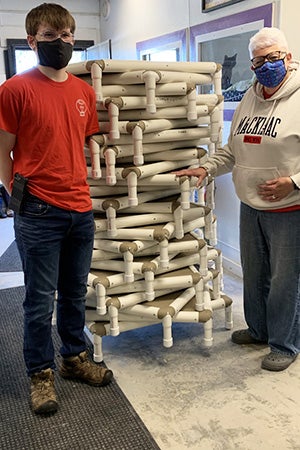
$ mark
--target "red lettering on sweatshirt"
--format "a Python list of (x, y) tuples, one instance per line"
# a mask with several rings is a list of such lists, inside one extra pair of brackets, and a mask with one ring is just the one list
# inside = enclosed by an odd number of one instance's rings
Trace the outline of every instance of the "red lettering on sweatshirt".
[(244, 143), (255, 144), (260, 144), (261, 142), (262, 137), (260, 136), (255, 136), (245, 135), (243, 141)]

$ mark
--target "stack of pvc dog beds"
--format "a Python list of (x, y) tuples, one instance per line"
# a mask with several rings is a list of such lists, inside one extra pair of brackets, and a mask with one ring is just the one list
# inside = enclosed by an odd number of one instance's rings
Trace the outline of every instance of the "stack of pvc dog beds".
[[(231, 299), (222, 292), (222, 254), (216, 247), (216, 218), (213, 213), (214, 205), (214, 181), (210, 179), (199, 189), (195, 189), (196, 179), (187, 177), (176, 177), (172, 171), (205, 164), (206, 157), (221, 143), (223, 99), (221, 95), (221, 66), (212, 62), (168, 62), (97, 60), (70, 65), (68, 70), (86, 81), (94, 87), (101, 133), (93, 136), (86, 152), (88, 175), (95, 218), (95, 242), (87, 298), (86, 323), (94, 338), (94, 360), (102, 361), (102, 335), (118, 335), (121, 331), (162, 323), (164, 347), (173, 346), (172, 322), (202, 322), (204, 331), (204, 345), (212, 345), (212, 322), (214, 310), (221, 309), (225, 310), (225, 328), (232, 328)], [(201, 86), (210, 87), (210, 94), (201, 94)]]

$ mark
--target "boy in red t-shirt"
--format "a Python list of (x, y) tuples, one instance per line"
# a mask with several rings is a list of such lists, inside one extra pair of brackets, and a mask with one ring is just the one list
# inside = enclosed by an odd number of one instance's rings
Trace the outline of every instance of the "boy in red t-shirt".
[[(93, 89), (86, 83), (67, 72), (66, 67), (72, 56), (74, 42), (75, 20), (63, 6), (51, 3), (44, 3), (28, 12), (26, 19), (27, 43), (37, 55), (38, 66), (8, 80), (0, 88), (0, 178), (10, 194), (12, 188), (12, 204), (15, 209), (14, 221), (16, 240), (22, 261), (25, 278), (24, 325), (24, 357), (28, 375), (31, 380), (31, 402), (33, 411), (38, 414), (55, 413), (58, 407), (54, 386), (54, 352), (51, 334), (51, 324), (55, 294), (57, 291), (57, 328), (62, 342), (61, 353), (63, 361), (59, 371), (62, 377), (79, 379), (94, 386), (103, 386), (110, 382), (113, 375), (111, 371), (95, 364), (88, 358), (84, 332), (86, 287), (93, 247), (94, 224), (84, 152), (84, 140), (99, 130)], [(21, 190), (24, 194), (19, 198)]]

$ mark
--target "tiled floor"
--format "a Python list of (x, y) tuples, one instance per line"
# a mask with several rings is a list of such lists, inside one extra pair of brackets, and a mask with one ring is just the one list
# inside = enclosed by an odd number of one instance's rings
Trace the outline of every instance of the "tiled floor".
[[(264, 371), (260, 368), (261, 359), (268, 351), (267, 347), (250, 346), (238, 347), (229, 340), (231, 332), (224, 329), (224, 313), (218, 310), (214, 314), (214, 344), (209, 350), (202, 345), (202, 324), (175, 324), (173, 330), (174, 344), (172, 348), (167, 349), (162, 346), (162, 331), (160, 325), (156, 325), (122, 333), (117, 337), (103, 337), (104, 361), (114, 372), (116, 380), (150, 431), (162, 450), (258, 450), (300, 450), (300, 431), (299, 422), (300, 400), (300, 358), (287, 371), (276, 373)], [(242, 286), (241, 279), (228, 273), (224, 275), (225, 293), (234, 299), (234, 328), (244, 327), (242, 304)], [(12, 219), (0, 219), (1, 255), (13, 240)], [(22, 284), (23, 278), (21, 273), (0, 273), (0, 284), (1, 288)]]

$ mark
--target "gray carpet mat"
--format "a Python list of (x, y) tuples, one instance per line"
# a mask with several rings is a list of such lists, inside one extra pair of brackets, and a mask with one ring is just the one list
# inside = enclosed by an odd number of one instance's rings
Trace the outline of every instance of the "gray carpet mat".
[(11, 244), (3, 254), (0, 258), (0, 272), (15, 272), (22, 271), (21, 259), (20, 258), (16, 243), (14, 240)]
[[(57, 373), (55, 380), (59, 403), (59, 409), (56, 414), (48, 417), (34, 415), (30, 410), (29, 401), (29, 382), (25, 372), (22, 351), (23, 318), (22, 311), (22, 302), (24, 294), (24, 286), (15, 288), (0, 290), (0, 391), (1, 395), (0, 406), (0, 448), (7, 450), (80, 450), (135, 450), (159, 449), (149, 432), (114, 379), (110, 385), (100, 388), (91, 387), (82, 383), (61, 379)], [(53, 339), (56, 351), (56, 361), (59, 365), (59, 355), (58, 351), (60, 344), (58, 335), (54, 326), (53, 333)], [(134, 383), (134, 373), (132, 377)]]

